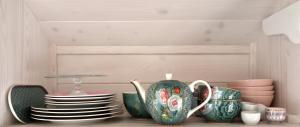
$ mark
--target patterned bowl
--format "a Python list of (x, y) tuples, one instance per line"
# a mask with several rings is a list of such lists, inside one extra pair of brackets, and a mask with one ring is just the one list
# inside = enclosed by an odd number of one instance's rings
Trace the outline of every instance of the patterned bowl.
[(241, 104), (240, 100), (210, 100), (210, 102), (203, 108), (201, 113), (202, 115), (206, 120), (218, 122), (230, 122), (232, 121), (240, 114), (241, 110)]
[[(223, 87), (212, 86), (212, 95), (211, 99), (218, 100), (237, 100), (241, 99), (241, 95), (240, 91), (234, 89)], [(199, 95), (195, 95), (198, 96), (200, 101), (205, 100), (208, 94), (207, 89), (205, 86), (198, 86), (198, 89), (196, 90), (198, 94)]]
[(286, 118), (286, 110), (287, 109), (283, 108), (270, 107), (266, 109), (266, 117), (268, 121), (273, 122), (283, 122)]
[(127, 111), (132, 117), (139, 118), (151, 118), (150, 114), (149, 114), (144, 106), (140, 101), (138, 97), (138, 94), (135, 92), (126, 92), (128, 93), (123, 93), (123, 101)]

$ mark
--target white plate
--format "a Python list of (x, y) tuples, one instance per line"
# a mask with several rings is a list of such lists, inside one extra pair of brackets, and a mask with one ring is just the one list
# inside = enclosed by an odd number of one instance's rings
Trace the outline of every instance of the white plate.
[(60, 112), (75, 111), (90, 110), (94, 110), (103, 109), (112, 108), (119, 107), (119, 105), (111, 105), (109, 106), (101, 107), (97, 107), (81, 108), (43, 108), (31, 107), (32, 110), (47, 111), (62, 111)]
[(90, 103), (70, 103), (72, 104), (63, 103), (59, 104), (55, 103), (46, 103), (47, 105), (52, 106), (81, 106), (96, 105), (104, 105), (109, 104), (114, 102), (112, 101), (102, 101), (104, 102)]
[(98, 103), (110, 101), (113, 101), (113, 98), (109, 98), (111, 99), (104, 100), (90, 101), (56, 101), (46, 100), (45, 103), (58, 104), (75, 104), (90, 103)]
[(40, 113), (55, 114), (77, 114), (90, 113), (94, 113), (108, 111), (116, 110), (120, 110), (120, 108), (116, 107), (114, 108), (105, 109), (93, 110), (78, 111), (69, 111), (61, 112), (57, 111), (59, 112), (55, 111), (50, 111), (36, 110), (32, 109), (31, 111), (34, 113)]
[(49, 94), (45, 95), (45, 97), (56, 98), (75, 98), (90, 97), (99, 97), (108, 96), (112, 96), (116, 94), (112, 93), (104, 93), (102, 94), (94, 94), (80, 95), (53, 95)]
[(120, 113), (121, 112), (115, 111), (115, 112), (103, 113), (98, 113), (86, 115), (77, 115), (79, 114), (75, 115), (66, 115), (62, 116), (64, 115), (60, 115), (50, 114), (52, 115), (48, 114), (50, 115), (42, 114), (44, 115), (40, 114), (31, 113), (31, 116), (35, 117), (50, 118), (77, 118), (92, 117), (96, 117), (108, 115), (112, 115)]
[(102, 100), (112, 98), (114, 98), (114, 94), (113, 96), (109, 96), (95, 97), (88, 97), (74, 98), (57, 98), (45, 97), (46, 100), (62, 101), (77, 101), (92, 100)]
[(51, 119), (45, 118), (31, 117), (33, 119), (42, 121), (53, 122), (76, 122), (89, 121), (102, 120), (111, 118), (119, 116), (120, 115), (111, 115), (113, 116), (103, 117), (88, 118), (72, 119), (66, 119), (68, 120), (64, 119)]

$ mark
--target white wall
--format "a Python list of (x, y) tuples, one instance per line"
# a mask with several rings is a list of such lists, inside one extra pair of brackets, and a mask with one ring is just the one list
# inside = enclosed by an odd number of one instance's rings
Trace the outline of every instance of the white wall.
[(46, 81), (43, 77), (47, 74), (48, 48), (48, 43), (41, 33), (40, 29), (39, 24), (31, 12), (22, 0), (0, 0), (0, 110), (0, 126), (3, 127), (11, 124), (14, 120), (8, 108), (7, 103), (7, 92), (9, 88), (14, 84), (46, 84)]
[[(264, 78), (270, 78), (274, 79), (274, 82), (276, 91), (276, 95), (274, 105), (287, 108), (288, 113), (295, 114), (300, 116), (300, 110), (299, 106), (300, 104), (299, 91), (300, 87), (299, 85), (300, 79), (299, 81), (300, 69), (300, 46), (292, 43), (290, 41), (287, 37), (282, 35), (274, 36), (267, 37), (263, 35), (262, 37), (258, 38), (257, 43), (257, 48), (258, 46), (257, 52), (258, 56), (257, 57), (257, 77)], [(281, 8), (288, 6), (298, 0), (282, 0)]]

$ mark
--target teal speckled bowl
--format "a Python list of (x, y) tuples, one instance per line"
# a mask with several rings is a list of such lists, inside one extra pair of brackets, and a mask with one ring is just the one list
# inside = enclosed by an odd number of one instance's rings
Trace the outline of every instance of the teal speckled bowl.
[[(212, 94), (213, 92), (211, 99), (218, 100), (239, 100), (241, 98), (241, 94), (239, 90), (237, 90), (225, 87), (211, 86), (212, 90)], [(204, 86), (198, 86), (198, 89), (196, 90), (199, 94), (198, 96), (200, 101), (202, 101), (206, 99), (208, 94), (206, 93), (208, 92), (206, 87)]]
[(202, 111), (201, 113), (202, 115), (206, 120), (218, 122), (230, 122), (232, 121), (240, 114), (241, 110), (241, 105), (240, 100), (210, 100), (210, 101), (205, 107)]
[(132, 117), (139, 118), (151, 118), (150, 114), (147, 111), (144, 105), (144, 104), (141, 103), (138, 97), (138, 94), (135, 92), (125, 92), (127, 93), (123, 93), (123, 101), (127, 111)]

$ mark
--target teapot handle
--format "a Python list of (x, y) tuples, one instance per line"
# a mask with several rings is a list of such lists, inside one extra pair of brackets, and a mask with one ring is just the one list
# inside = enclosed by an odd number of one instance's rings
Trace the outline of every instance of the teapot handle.
[(187, 118), (188, 118), (194, 113), (207, 104), (211, 98), (212, 94), (212, 91), (210, 85), (205, 81), (201, 80), (197, 80), (195, 81), (189, 85), (190, 88), (193, 93), (194, 91), (195, 85), (199, 83), (201, 83), (205, 85), (208, 89), (208, 96), (205, 101), (196, 107), (192, 109), (188, 112)]

